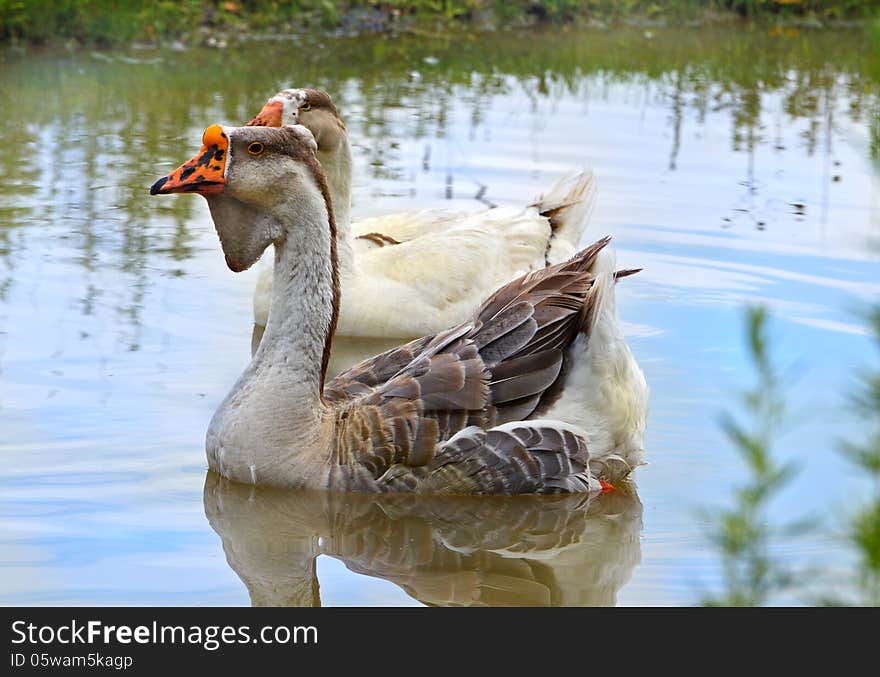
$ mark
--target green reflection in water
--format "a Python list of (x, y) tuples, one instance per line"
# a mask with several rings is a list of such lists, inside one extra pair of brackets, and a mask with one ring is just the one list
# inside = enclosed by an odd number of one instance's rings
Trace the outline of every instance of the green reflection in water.
[[(473, 36), (327, 39), (319, 42), (259, 41), (228, 51), (206, 50), (114, 53), (4, 52), (0, 64), (4, 85), (0, 100), (0, 170), (5, 178), (0, 187), (0, 301), (14, 283), (17, 252), (23, 248), (24, 230), (35, 229), (64, 243), (85, 274), (87, 290), (97, 286), (89, 277), (98, 268), (118, 271), (130, 292), (117, 309), (121, 322), (136, 326), (151, 267), (172, 275), (185, 274), (184, 262), (194, 255), (193, 200), (149, 200), (145, 189), (162, 172), (180, 163), (208, 122), (241, 123), (250, 118), (265, 98), (284, 85), (318, 85), (332, 92), (345, 116), (358, 112), (357, 146), (373, 179), (403, 180), (396, 140), (466, 135), (448, 124), (451, 105), (468, 110), (471, 132), (479, 128), (496, 95), (520, 94), (534, 116), (560, 98), (601, 99), (606, 86), (623, 83), (647, 105), (667, 108), (672, 135), (668, 163), (674, 170), (684, 128), (700, 124), (708, 111), (730, 110), (732, 148), (751, 154), (758, 147), (779, 143), (759, 122), (768, 96), (783, 97), (786, 115), (810, 121), (803, 138), (807, 153), (831, 153), (831, 133), (841, 100), (850, 119), (871, 121), (873, 149), (877, 149), (877, 66), (871, 58), (871, 36), (860, 30), (806, 32), (795, 37), (771, 36), (762, 27), (745, 30), (655, 31), (649, 39), (642, 30), (507, 33)], [(94, 293), (86, 293), (81, 305), (87, 315), (94, 306)], [(388, 112), (402, 107), (414, 113), (403, 121)]]

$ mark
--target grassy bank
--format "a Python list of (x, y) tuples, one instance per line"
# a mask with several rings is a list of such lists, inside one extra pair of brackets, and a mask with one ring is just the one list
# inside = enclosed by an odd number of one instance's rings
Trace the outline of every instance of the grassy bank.
[(108, 45), (178, 39), (191, 43), (205, 43), (218, 36), (229, 38), (254, 33), (289, 33), (306, 29), (349, 32), (413, 30), (436, 24), (461, 25), (483, 30), (543, 22), (611, 24), (622, 21), (678, 22), (736, 20), (806, 21), (815, 24), (838, 20), (860, 20), (880, 14), (880, 0), (631, 0), (391, 0), (385, 3), (355, 0), (0, 0), (0, 43), (44, 43), (66, 41), (82, 44)]

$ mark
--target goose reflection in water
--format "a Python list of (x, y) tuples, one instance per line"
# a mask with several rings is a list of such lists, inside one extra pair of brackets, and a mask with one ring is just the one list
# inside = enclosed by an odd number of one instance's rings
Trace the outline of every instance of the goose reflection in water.
[(204, 508), (210, 524), (221, 538), (228, 563), (246, 585), (253, 606), (321, 606), (316, 560), (320, 554), (337, 559), (353, 572), (390, 581), (418, 601), (433, 606), (614, 606), (618, 591), (628, 582), (641, 557), (642, 506), (633, 484), (592, 498), (582, 495), (491, 497), (341, 494), (300, 490), (279, 490), (232, 483), (209, 470), (204, 487)]

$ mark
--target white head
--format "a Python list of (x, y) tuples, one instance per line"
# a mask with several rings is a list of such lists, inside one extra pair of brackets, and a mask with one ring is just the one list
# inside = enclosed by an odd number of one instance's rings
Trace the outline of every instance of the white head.
[(330, 96), (324, 90), (310, 89), (285, 89), (271, 97), (257, 116), (247, 123), (248, 126), (267, 126), (276, 127), (284, 125), (303, 125), (311, 131), (318, 145), (319, 152), (334, 152), (341, 138), (346, 134), (346, 129)]

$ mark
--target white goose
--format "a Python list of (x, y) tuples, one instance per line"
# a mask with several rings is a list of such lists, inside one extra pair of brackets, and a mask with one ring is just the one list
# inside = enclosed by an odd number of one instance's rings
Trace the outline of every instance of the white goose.
[[(318, 157), (326, 174), (336, 217), (342, 292), (342, 301), (337, 331), (340, 336), (363, 337), (414, 338), (464, 321), (495, 288), (526, 272), (568, 259), (576, 251), (596, 193), (592, 172), (583, 170), (566, 176), (532, 204), (521, 208), (503, 207), (474, 212), (452, 212), (436, 209), (393, 214), (350, 223), (352, 156), (346, 128), (327, 92), (313, 89), (287, 89), (273, 96), (249, 125), (275, 126), (301, 124), (311, 130), (318, 144)], [(267, 266), (260, 271), (254, 295), (254, 324), (266, 326), (272, 294), (272, 270)]]
[[(275, 246), (273, 294), (268, 326), (256, 355), (214, 415), (207, 434), (206, 451), (210, 468), (231, 480), (251, 484), (343, 490), (451, 493), (535, 493), (600, 491), (599, 477), (612, 482), (625, 477), (643, 458), (644, 409), (635, 412), (623, 447), (577, 426), (580, 417), (597, 415), (583, 408), (602, 396), (584, 397), (584, 390), (604, 391), (607, 384), (578, 380), (591, 375), (585, 359), (617, 278), (632, 271), (594, 270), (607, 237), (562, 263), (526, 274), (496, 291), (467, 322), (369, 359), (324, 384), (340, 299), (337, 241), (332, 205), (312, 134), (303, 126), (223, 128), (215, 124), (206, 130), (200, 154), (151, 186), (151, 194), (193, 192), (205, 195), (229, 267), (236, 272), (250, 267), (271, 243)], [(617, 418), (589, 423), (595, 430), (617, 430)], [(564, 420), (539, 419), (559, 412)]]

